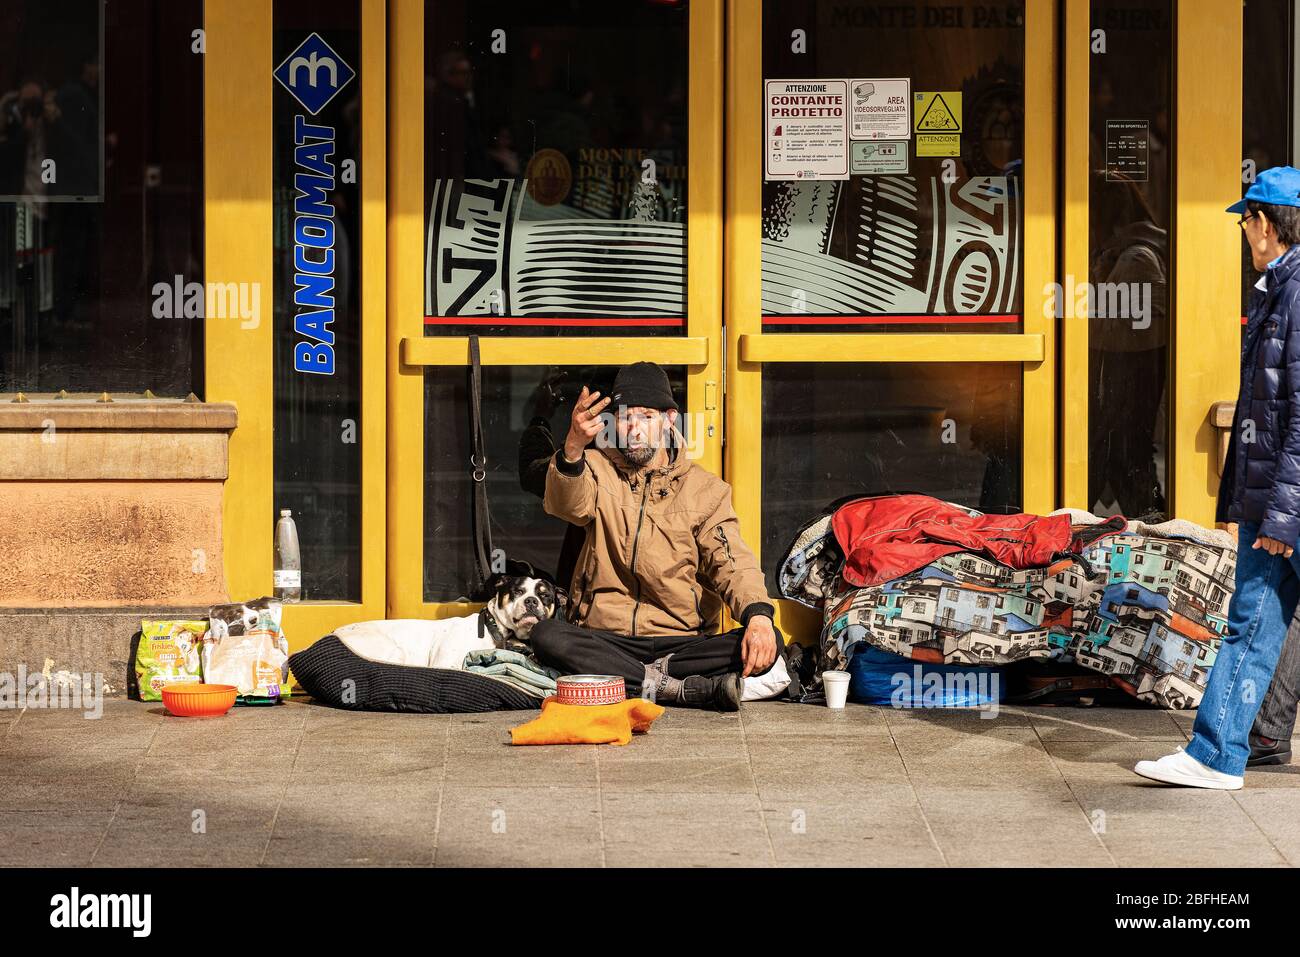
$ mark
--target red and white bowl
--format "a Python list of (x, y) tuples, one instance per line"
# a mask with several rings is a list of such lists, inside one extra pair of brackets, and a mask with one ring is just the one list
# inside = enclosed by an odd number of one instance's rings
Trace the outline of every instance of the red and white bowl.
[(574, 675), (557, 678), (556, 698), (559, 703), (578, 705), (604, 705), (618, 703), (627, 699), (624, 679), (620, 676), (599, 675)]

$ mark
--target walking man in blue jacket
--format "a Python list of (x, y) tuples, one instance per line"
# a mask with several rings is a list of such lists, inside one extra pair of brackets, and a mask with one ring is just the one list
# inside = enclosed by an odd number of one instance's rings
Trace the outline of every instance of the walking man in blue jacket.
[(1279, 166), (1260, 173), (1242, 200), (1227, 208), (1239, 217), (1255, 268), (1263, 273), (1251, 301), (1242, 352), (1236, 415), (1219, 493), (1216, 522), (1238, 524), (1238, 547), (1234, 594), (1229, 607), (1228, 624), (1186, 748), (1155, 761), (1139, 761), (1134, 770), (1143, 777), (1170, 784), (1225, 790), (1240, 790), (1250, 750), (1249, 733), (1273, 675), (1300, 593), (1300, 556), (1295, 551), (1300, 532), (1300, 246), (1300, 169)]

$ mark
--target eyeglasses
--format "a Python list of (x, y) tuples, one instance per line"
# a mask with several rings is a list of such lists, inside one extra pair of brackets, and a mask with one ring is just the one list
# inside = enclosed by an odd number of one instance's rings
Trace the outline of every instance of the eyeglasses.
[(1237, 225), (1244, 231), (1246, 222), (1254, 218), (1256, 214), (1252, 213), (1238, 218)]

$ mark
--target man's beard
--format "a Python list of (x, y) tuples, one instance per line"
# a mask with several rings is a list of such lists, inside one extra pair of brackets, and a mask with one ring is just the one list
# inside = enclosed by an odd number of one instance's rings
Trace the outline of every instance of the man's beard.
[(655, 446), (647, 445), (643, 446), (629, 446), (618, 449), (627, 463), (634, 466), (644, 466), (652, 460), (658, 450)]

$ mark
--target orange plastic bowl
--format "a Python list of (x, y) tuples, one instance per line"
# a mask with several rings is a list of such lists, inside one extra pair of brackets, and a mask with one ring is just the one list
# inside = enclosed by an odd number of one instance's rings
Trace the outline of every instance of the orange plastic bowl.
[(229, 711), (235, 703), (238, 689), (234, 686), (222, 684), (205, 684), (189, 683), (165, 685), (161, 690), (162, 700), (167, 710), (175, 716), (196, 717), (219, 716)]

